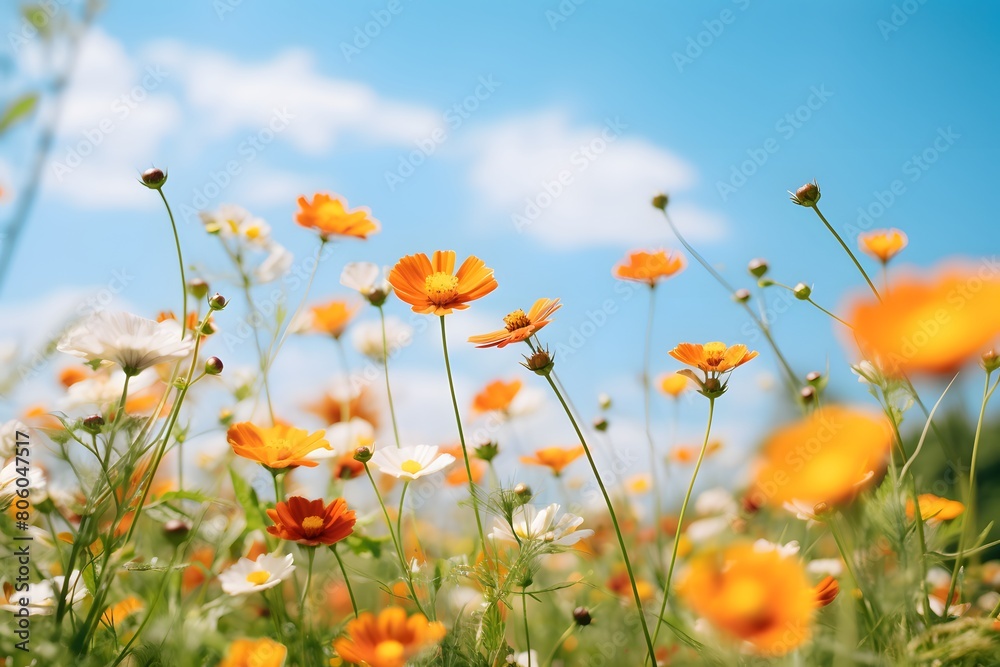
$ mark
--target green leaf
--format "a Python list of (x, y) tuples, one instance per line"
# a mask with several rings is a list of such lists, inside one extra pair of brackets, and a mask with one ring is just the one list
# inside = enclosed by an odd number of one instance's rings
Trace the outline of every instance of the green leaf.
[(262, 509), (256, 492), (247, 481), (242, 478), (231, 466), (229, 470), (235, 496), (245, 513), (247, 522), (247, 531), (264, 530), (266, 524), (265, 519), (266, 515)]
[(202, 493), (194, 491), (170, 491), (163, 494), (158, 498), (159, 502), (164, 503), (175, 500), (188, 500), (202, 503), (221, 502)]
[(25, 119), (33, 112), (37, 105), (38, 97), (37, 93), (30, 93), (21, 96), (9, 104), (0, 115), (0, 135), (18, 122)]
[(355, 533), (346, 538), (345, 542), (354, 554), (359, 555), (370, 554), (373, 558), (377, 559), (381, 557), (382, 549), (382, 545), (389, 540), (388, 536), (375, 538)]

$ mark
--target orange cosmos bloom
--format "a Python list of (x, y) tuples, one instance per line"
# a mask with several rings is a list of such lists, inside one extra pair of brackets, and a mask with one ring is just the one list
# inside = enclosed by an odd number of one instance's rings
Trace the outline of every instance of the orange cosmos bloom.
[(966, 267), (951, 267), (928, 279), (913, 277), (896, 281), (881, 302), (863, 297), (851, 306), (845, 319), (852, 327), (862, 353), (889, 374), (896, 375), (912, 372), (953, 375), (967, 360), (977, 358), (1000, 339), (1000, 275), (985, 264), (977, 270)]
[(267, 509), (267, 514), (276, 525), (267, 527), (268, 533), (284, 540), (293, 541), (305, 546), (332, 545), (344, 539), (352, 534), (356, 519), (355, 512), (347, 507), (346, 501), (342, 498), (337, 498), (325, 507), (322, 499), (309, 500), (299, 496), (292, 496), (286, 501), (277, 502), (275, 509)]
[(324, 439), (325, 431), (320, 431), (310, 434), (306, 431), (282, 424), (267, 428), (258, 427), (249, 422), (241, 422), (230, 427), (227, 433), (227, 439), (236, 454), (272, 469), (280, 469), (298, 466), (315, 467), (317, 462), (308, 458), (309, 454), (318, 449), (330, 449), (329, 443)]
[(319, 232), (321, 237), (341, 236), (365, 239), (371, 234), (380, 231), (379, 222), (370, 217), (370, 212), (367, 208), (347, 209), (346, 201), (338, 197), (332, 197), (326, 193), (318, 193), (314, 195), (311, 204), (303, 195), (298, 198), (299, 210), (295, 218), (296, 222), (303, 227), (314, 229)]
[(442, 316), (449, 314), (454, 310), (468, 309), (468, 302), (481, 298), (496, 289), (498, 285), (493, 275), (493, 270), (488, 268), (481, 259), (470, 255), (455, 272), (456, 253), (452, 251), (435, 251), (430, 261), (424, 253), (402, 257), (389, 273), (388, 280), (401, 300), (411, 305), (413, 312)]
[(58, 381), (63, 387), (68, 388), (77, 383), (92, 377), (93, 374), (89, 372), (87, 368), (83, 366), (70, 366), (61, 370), (58, 376)]
[[(940, 522), (955, 519), (964, 512), (965, 507), (961, 502), (939, 497), (932, 494), (919, 494), (918, 501), (921, 517), (926, 521)], [(912, 520), (915, 515), (913, 500), (908, 499), (906, 509), (907, 517)]]
[(899, 229), (891, 228), (892, 229), (874, 230), (865, 234), (860, 234), (858, 238), (859, 249), (863, 252), (885, 264), (906, 247), (908, 243), (907, 235)]
[(496, 347), (502, 348), (509, 344), (524, 341), (549, 323), (551, 315), (562, 306), (557, 299), (540, 298), (536, 301), (526, 314), (523, 310), (517, 309), (504, 317), (505, 329), (499, 330), (485, 334), (471, 336), (468, 340), (480, 348)]
[(893, 440), (892, 431), (884, 416), (841, 406), (832, 405), (815, 410), (809, 415), (773, 432), (764, 444), (761, 461), (758, 466), (750, 497), (756, 506), (768, 504), (779, 507), (787, 503), (811, 508), (820, 503), (832, 505), (850, 501), (859, 491), (884, 470)]
[(509, 382), (498, 380), (492, 381), (474, 397), (472, 407), (474, 412), (481, 413), (493, 411), (504, 412), (509, 409), (513, 400), (523, 386), (520, 380), (515, 379)]
[(740, 542), (718, 551), (708, 551), (693, 558), (687, 571), (677, 585), (678, 593), (697, 614), (705, 618), (714, 626), (738, 640), (749, 642), (758, 654), (777, 656), (788, 653), (807, 640), (810, 634), (810, 624), (817, 605), (815, 589), (810, 586), (802, 563), (793, 557), (784, 557), (776, 550), (757, 550), (750, 542)]
[(337, 387), (332, 391), (324, 394), (314, 403), (305, 406), (306, 410), (322, 419), (324, 423), (333, 425), (342, 421), (342, 412), (343, 402), (346, 397), (348, 406), (347, 419), (360, 418), (370, 423), (373, 427), (377, 428), (379, 423), (379, 409), (376, 396), (367, 386), (358, 387), (352, 386), (345, 390), (343, 387)]
[[(464, 465), (456, 465), (446, 472), (445, 479), (450, 486), (461, 486), (468, 485), (469, 479), (467, 472)], [(472, 471), (473, 482), (478, 484), (481, 480), (485, 472), (487, 465), (483, 460), (476, 458), (470, 457), (469, 463)], [(457, 460), (461, 460), (463, 455), (462, 450), (460, 445), (445, 447), (441, 447), (440, 452), (451, 454)]]
[(730, 371), (758, 356), (758, 351), (749, 351), (746, 345), (740, 344), (729, 346), (721, 342), (710, 342), (705, 344), (680, 343), (673, 349), (669, 351), (669, 355), (681, 362), (699, 369), (714, 376)]
[(218, 667), (282, 667), (285, 663), (287, 650), (285, 646), (268, 638), (258, 639), (238, 639), (232, 642), (228, 648), (226, 655)]
[(659, 384), (660, 390), (666, 395), (676, 399), (686, 390), (691, 386), (687, 376), (676, 373), (669, 373), (660, 377)]
[(828, 575), (813, 588), (816, 604), (819, 607), (827, 606), (832, 603), (839, 593), (840, 589), (839, 584), (834, 577)]
[(113, 605), (106, 610), (102, 616), (102, 623), (117, 630), (124, 622), (127, 618), (137, 613), (143, 609), (143, 602), (135, 596), (131, 596), (118, 603)]
[(444, 625), (438, 622), (429, 622), (424, 615), (418, 614), (408, 617), (405, 610), (399, 607), (390, 607), (383, 610), (376, 616), (370, 612), (365, 612), (347, 623), (347, 636), (336, 640), (333, 645), (334, 649), (341, 658), (352, 664), (374, 667), (403, 667), (414, 657), (436, 645), (447, 634)]
[(554, 475), (559, 476), (562, 472), (564, 468), (584, 454), (584, 446), (566, 447), (551, 446), (537, 450), (533, 456), (521, 456), (520, 459), (522, 463), (547, 467), (551, 469)]
[(312, 318), (311, 327), (314, 331), (327, 334), (336, 339), (340, 337), (357, 311), (357, 307), (342, 299), (334, 299), (326, 303), (310, 307)]
[[(670, 459), (677, 463), (689, 463), (695, 460), (700, 452), (700, 446), (678, 446), (671, 449), (670, 455)], [(720, 450), (722, 446), (721, 442), (717, 441), (710, 441), (706, 449), (706, 457), (714, 454)]]
[(638, 250), (630, 252), (624, 259), (615, 266), (612, 272), (617, 279), (648, 283), (652, 288), (659, 281), (672, 276), (682, 271), (686, 266), (686, 261), (683, 255), (678, 252), (660, 249), (651, 252)]

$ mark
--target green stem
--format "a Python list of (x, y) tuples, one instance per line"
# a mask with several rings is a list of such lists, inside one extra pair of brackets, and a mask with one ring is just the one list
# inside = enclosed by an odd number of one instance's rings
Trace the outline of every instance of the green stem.
[(346, 568), (340, 555), (337, 549), (337, 544), (333, 544), (331, 548), (339, 565), (347, 587), (352, 606), (354, 617), (358, 619), (359, 613), (357, 603), (355, 597)]
[(874, 284), (854, 253), (839, 234), (827, 220), (820, 210), (817, 204), (813, 204), (811, 207), (829, 231), (836, 239), (851, 259), (868, 284), (875, 297), (881, 302), (881, 297)]
[(334, 338), (337, 348), (339, 361), (341, 366), (342, 379), (344, 383), (344, 391), (342, 399), (340, 401), (340, 422), (346, 425), (350, 419), (350, 394), (351, 382), (349, 365), (345, 347), (340, 336)]
[(652, 339), (655, 310), (655, 285), (651, 285), (649, 292), (650, 296), (644, 348), (642, 379), (644, 398), (644, 416), (646, 437), (649, 451), (652, 492), (657, 550), (657, 567), (662, 569), (662, 555), (664, 551), (660, 498), (659, 475), (658, 471), (659, 465), (651, 424), (651, 385), (650, 372)]
[(386, 389), (391, 419), (396, 446), (400, 448), (401, 444), (390, 384), (388, 364), (389, 360), (389, 355), (386, 332), (385, 317), (383, 306), (378, 306), (380, 317), (383, 348), (383, 364), (385, 376)]
[(316, 547), (310, 546), (306, 547), (307, 557), (307, 577), (299, 601), (299, 621), (303, 658), (307, 657), (306, 644), (306, 639), (309, 632), (309, 626), (310, 622), (308, 612), (307, 601), (312, 579), (314, 562)]
[(179, 320), (181, 324), (181, 338), (183, 339), (186, 332), (187, 310), (187, 302), (188, 298), (187, 289), (182, 251), (176, 224), (172, 211), (163, 191), (162, 187), (156, 188), (166, 208), (172, 229), (178, 258), (182, 288), (182, 312)]
[(528, 658), (528, 667), (532, 667), (530, 634), (527, 611), (527, 601), (526, 587), (522, 587), (522, 593), (521, 597), (522, 601), (522, 611), (523, 621), (526, 643), (526, 650)]
[(649, 632), (637, 586), (632, 566), (618, 520), (610, 497), (601, 477), (589, 446), (563, 395), (549, 373), (545, 377), (568, 417), (581, 443), (597, 483), (602, 494), (609, 513), (629, 579), (645, 641), (649, 659), (656, 665), (654, 644)]
[(559, 650), (567, 639), (571, 636), (575, 629), (576, 625), (574, 622), (566, 629), (557, 641), (544, 664), (547, 667), (552, 667), (552, 664)]
[[(253, 329), (253, 336), (258, 356), (258, 366), (261, 372), (261, 377), (271, 423), (275, 425), (275, 417), (269, 384), (268, 361), (256, 328)], [(238, 253), (232, 256), (242, 277), (242, 286), (248, 309), (248, 319), (252, 319), (256, 309), (252, 295), (250, 275), (243, 269), (242, 256)]]
[(668, 567), (660, 609), (658, 614), (653, 637), (654, 644), (658, 637), (669, 594), (672, 577), (676, 563), (685, 514), (692, 495), (696, 480), (707, 451), (714, 414), (715, 398), (709, 398), (709, 411), (704, 439), (691, 479), (682, 503), (678, 519), (671, 556)]

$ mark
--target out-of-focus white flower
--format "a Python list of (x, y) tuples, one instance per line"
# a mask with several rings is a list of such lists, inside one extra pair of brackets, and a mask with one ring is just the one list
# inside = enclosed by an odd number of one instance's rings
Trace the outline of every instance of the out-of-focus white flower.
[(385, 318), (385, 347), (383, 343), (381, 321), (366, 321), (355, 324), (352, 336), (352, 341), (357, 351), (370, 359), (379, 363), (384, 363), (385, 357), (384, 351), (387, 347), (390, 358), (400, 349), (409, 345), (412, 341), (413, 328), (392, 316)]
[(143, 370), (157, 364), (175, 361), (185, 358), (193, 348), (195, 338), (188, 336), (181, 340), (181, 327), (174, 319), (158, 322), (124, 312), (112, 313), (101, 311), (73, 327), (63, 337), (57, 345), (59, 351), (91, 361), (100, 360), (110, 360), (117, 364), (129, 375), (136, 375)]
[(469, 586), (456, 586), (450, 588), (447, 594), (448, 605), (458, 614), (467, 611), (473, 610), (483, 603), (484, 600), (482, 592)]
[(720, 515), (733, 516), (737, 514), (739, 508), (731, 493), (727, 489), (720, 487), (716, 487), (702, 492), (697, 498), (695, 502), (695, 508), (696, 514), (703, 516), (708, 515)]
[(537, 388), (528, 386), (522, 386), (512, 400), (506, 414), (510, 417), (522, 417), (533, 413), (540, 409), (545, 403), (545, 393)]
[(882, 383), (882, 375), (878, 368), (870, 361), (864, 360), (851, 367), (851, 371), (858, 376), (858, 382), (864, 384), (873, 384), (879, 387)]
[(6, 339), (4, 340), (0, 340), (0, 364), (5, 365), (11, 363), (16, 359), (18, 352), (18, 346), (16, 342), (12, 340)]
[[(17, 604), (20, 598), (26, 598), (28, 602), (27, 608), (32, 615), (51, 615), (56, 609), (58, 601), (66, 581), (66, 576), (57, 576), (52, 579), (28, 584), (28, 590), (13, 594), (13, 599), (7, 599), (4, 604), (0, 604), (0, 608), (15, 613), (22, 609), (21, 605)], [(66, 601), (69, 606), (73, 606), (79, 603), (89, 594), (79, 570), (73, 570), (69, 577)]]
[(340, 282), (343, 286), (357, 291), (366, 298), (377, 292), (388, 294), (392, 292), (386, 276), (388, 272), (387, 266), (382, 268), (372, 262), (352, 262), (345, 265), (341, 275)]
[(753, 546), (755, 551), (760, 553), (777, 552), (780, 557), (785, 558), (796, 555), (800, 549), (800, 544), (796, 541), (791, 541), (783, 545), (769, 541), (765, 539), (758, 539)]
[(26, 437), (30, 435), (29, 427), (19, 420), (14, 419), (6, 422), (0, 428), (0, 459), (6, 459), (13, 456), (18, 440), (24, 440), (24, 437), (18, 438), (18, 431)]
[(591, 529), (576, 530), (584, 521), (582, 517), (569, 513), (559, 514), (560, 505), (554, 503), (540, 510), (532, 504), (525, 504), (515, 509), (512, 516), (512, 525), (501, 519), (496, 519), (489, 537), (494, 540), (517, 543), (524, 542), (542, 542), (561, 547), (568, 547), (593, 534)]
[(685, 530), (684, 533), (691, 542), (695, 544), (701, 544), (723, 533), (731, 527), (731, 518), (724, 516), (716, 516), (696, 520), (690, 523)]
[(796, 515), (797, 518), (804, 521), (816, 521), (815, 504), (794, 499), (783, 503), (783, 508), (788, 511)]
[(441, 471), (456, 460), (454, 456), (446, 453), (438, 453), (439, 448), (435, 446), (423, 445), (418, 445), (400, 448), (390, 447), (380, 447), (375, 452), (370, 462), (383, 473), (408, 480), (412, 480)]
[(839, 577), (843, 572), (843, 563), (841, 559), (837, 558), (828, 558), (824, 559), (815, 559), (809, 562), (806, 567), (807, 571), (812, 574), (827, 576), (831, 576), (835, 578)]
[(288, 272), (291, 267), (294, 260), (294, 255), (283, 246), (277, 243), (271, 243), (268, 247), (268, 254), (262, 262), (258, 265), (254, 271), (254, 276), (257, 282), (262, 284), (272, 282), (281, 278)]
[[(66, 410), (87, 406), (105, 407), (117, 404), (120, 400), (123, 392), (126, 375), (123, 371), (116, 370), (110, 373), (103, 372), (75, 383), (68, 388), (60, 404)], [(130, 379), (129, 386), (129, 394), (133, 395), (137, 392), (152, 386), (158, 379), (154, 372), (143, 372)]]
[[(6, 509), (14, 500), (20, 489), (26, 489), (30, 498), (30, 502), (34, 505), (44, 501), (46, 497), (46, 479), (41, 469), (35, 466), (18, 465), (17, 459), (12, 459), (0, 472), (0, 509)], [(24, 476), (27, 480), (27, 486), (18, 484), (18, 479)], [(26, 475), (21, 474), (26, 467)]]
[(224, 239), (235, 239), (248, 245), (264, 248), (270, 243), (270, 227), (263, 219), (253, 216), (245, 209), (239, 206), (231, 204), (223, 204), (215, 211), (201, 211), (199, 215), (207, 232), (217, 234)]
[(506, 660), (509, 665), (517, 665), (517, 667), (541, 667), (536, 651), (532, 649), (531, 651), (518, 653), (517, 655), (511, 654), (508, 655)]
[(610, 395), (602, 392), (598, 396), (598, 405), (602, 410), (606, 410), (610, 408), (612, 404), (612, 399)]
[(375, 439), (375, 431), (370, 422), (358, 417), (352, 417), (349, 421), (336, 423), (327, 428), (325, 437), (331, 449), (318, 449), (309, 454), (308, 458), (318, 460), (338, 457), (348, 452), (352, 452), (361, 446), (372, 446)]
[(223, 590), (230, 595), (244, 595), (255, 592), (267, 590), (276, 586), (289, 576), (295, 568), (292, 554), (281, 556), (262, 554), (254, 561), (242, 557), (238, 562), (219, 574), (219, 580)]

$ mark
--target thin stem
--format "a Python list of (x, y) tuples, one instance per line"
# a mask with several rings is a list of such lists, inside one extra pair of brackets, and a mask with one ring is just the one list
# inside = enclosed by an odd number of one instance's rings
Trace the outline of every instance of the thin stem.
[(559, 650), (568, 638), (571, 636), (575, 629), (576, 625), (574, 622), (566, 629), (557, 641), (544, 664), (547, 667), (551, 667), (554, 660)]
[(487, 546), (479, 508), (476, 486), (472, 471), (462, 424), (460, 412), (454, 386), (448, 351), (445, 316), (440, 316), (440, 322), (444, 359), (457, 427), (470, 489), (471, 498), (481, 545), (485, 554)]
[[(261, 373), (261, 377), (271, 423), (275, 425), (275, 417), (269, 384), (268, 361), (256, 328), (253, 329), (253, 337), (258, 356), (258, 363)], [(238, 253), (232, 255), (242, 278), (242, 286), (248, 309), (248, 319), (252, 319), (256, 309), (252, 295), (250, 275), (243, 269), (242, 256)]]
[(400, 541), (401, 545), (404, 544), (402, 530), (402, 521), (405, 505), (405, 496), (410, 481), (406, 481), (402, 487), (396, 521), (396, 532)]
[(526, 644), (526, 650), (528, 658), (528, 663), (527, 667), (532, 667), (530, 634), (527, 611), (527, 606), (526, 599), (527, 601), (526, 587), (522, 587), (522, 613)]
[(649, 292), (650, 298), (645, 337), (642, 378), (644, 399), (644, 413), (645, 429), (649, 452), (652, 492), (657, 550), (657, 567), (661, 567), (664, 549), (662, 532), (660, 528), (662, 524), (658, 466), (658, 461), (651, 423), (651, 384), (650, 373), (652, 338), (655, 309), (655, 285), (651, 285)]
[(305, 547), (307, 554), (307, 577), (301, 595), (299, 603), (300, 624), (302, 633), (303, 643), (304, 645), (306, 635), (308, 631), (308, 614), (307, 603), (309, 590), (311, 585), (316, 547), (310, 546)]
[(166, 208), (173, 232), (178, 259), (182, 289), (182, 312), (179, 320), (181, 323), (181, 338), (183, 339), (186, 333), (187, 307), (188, 297), (183, 258), (179, 236), (175, 220), (173, 214), (162, 187), (156, 188)]
[(320, 237), (320, 244), (317, 250), (314, 266), (310, 274), (303, 296), (300, 302), (274, 346), (273, 353), (269, 349), (265, 373), (268, 371), (276, 358), (289, 334), (289, 328), (298, 318), (308, 299), (322, 256), (321, 258), (325, 246), (328, 241), (325, 237)]
[(689, 502), (692, 495), (696, 480), (707, 451), (714, 414), (715, 398), (709, 398), (709, 410), (704, 440), (688, 487), (681, 506), (671, 556), (668, 567), (660, 609), (657, 618), (653, 639), (654, 643), (658, 637), (670, 590), (671, 581), (677, 558), (684, 519)]
[(875, 297), (881, 302), (881, 297), (874, 284), (854, 253), (839, 234), (827, 220), (820, 210), (817, 204), (813, 204), (811, 207), (824, 224), (828, 230), (836, 239), (851, 259), (868, 284)]
[(346, 568), (340, 555), (337, 549), (337, 544), (333, 544), (331, 548), (339, 565), (348, 591), (352, 606), (353, 611), (355, 618), (358, 618), (359, 614), (357, 603), (355, 597)]
[(342, 399), (340, 401), (340, 421), (345, 424), (350, 420), (350, 390), (351, 382), (349, 365), (345, 347), (341, 337), (337, 336), (335, 340), (342, 373), (342, 378), (344, 382), (344, 390)]
[(601, 477), (589, 446), (562, 393), (554, 382), (550, 373), (545, 377), (568, 417), (583, 447), (596, 481), (602, 494), (609, 513), (629, 579), (648, 653), (648, 658), (656, 665), (654, 643), (649, 632), (635, 578), (632, 566), (618, 520), (610, 497)]
[(400, 448), (401, 444), (390, 384), (388, 364), (389, 360), (389, 354), (386, 331), (385, 316), (383, 306), (378, 306), (380, 317), (383, 348), (383, 364), (385, 376), (386, 389), (391, 419), (396, 446)]

